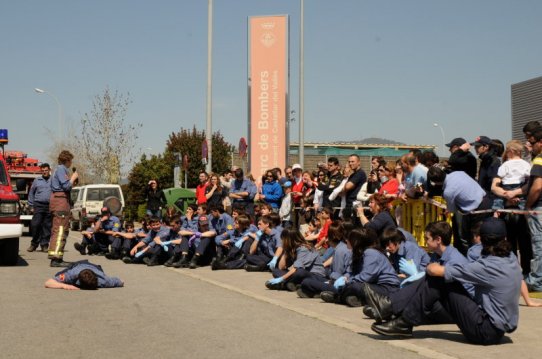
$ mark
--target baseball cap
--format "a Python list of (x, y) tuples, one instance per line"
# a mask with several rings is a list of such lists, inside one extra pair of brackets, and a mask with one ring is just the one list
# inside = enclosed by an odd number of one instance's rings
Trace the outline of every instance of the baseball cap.
[(301, 165), (296, 163), (296, 165), (295, 163), (292, 167), (292, 171), (298, 169), (302, 170), (302, 169)]
[(105, 214), (109, 214), (111, 213), (109, 208), (107, 207), (103, 207), (101, 208), (101, 212), (104, 216)]
[(288, 188), (292, 187), (292, 182), (290, 181), (286, 181), (283, 185), (283, 187)]
[(490, 145), (492, 144), (492, 140), (489, 137), (485, 136), (478, 136), (475, 140), (475, 141), (471, 143), (471, 145), (476, 146), (485, 146)]
[(483, 236), (506, 237), (507, 232), (506, 231), (506, 227), (505, 222), (501, 219), (496, 218), (492, 217), (489, 217), (482, 222), (480, 229), (480, 235)]
[(445, 145), (450, 148), (456, 146), (461, 146), (468, 142), (463, 138), (455, 138), (449, 143)]
[(203, 215), (199, 217), (198, 222), (199, 220), (199, 225), (201, 226), (208, 225), (209, 223), (208, 217), (204, 215)]

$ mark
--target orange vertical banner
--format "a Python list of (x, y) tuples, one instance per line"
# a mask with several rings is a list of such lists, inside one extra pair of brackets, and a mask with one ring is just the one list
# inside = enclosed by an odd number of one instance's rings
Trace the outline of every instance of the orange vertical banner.
[(288, 18), (285, 14), (281, 16), (249, 17), (249, 142), (248, 146), (249, 162), (249, 170), (258, 181), (266, 170), (276, 167), (285, 168), (287, 161), (288, 139), (287, 122), (289, 77), (288, 64)]

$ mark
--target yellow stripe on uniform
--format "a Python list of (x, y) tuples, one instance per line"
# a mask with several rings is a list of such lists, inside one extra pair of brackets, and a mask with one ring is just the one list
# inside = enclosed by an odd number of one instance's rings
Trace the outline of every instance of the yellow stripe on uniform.
[(533, 166), (534, 165), (537, 165), (542, 166), (542, 158), (538, 156), (532, 161)]
[(64, 230), (64, 226), (59, 226), (59, 228), (56, 245), (55, 249), (55, 253), (58, 255), (60, 255), (60, 250), (61, 242), (63, 235)]

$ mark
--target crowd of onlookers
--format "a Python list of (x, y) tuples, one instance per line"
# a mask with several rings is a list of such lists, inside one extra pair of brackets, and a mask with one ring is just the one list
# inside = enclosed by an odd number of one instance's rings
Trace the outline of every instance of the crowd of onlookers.
[[(259, 178), (244, 174), (243, 169), (235, 168), (220, 175), (201, 172), (196, 190), (196, 204), (189, 204), (182, 215), (170, 210), (164, 215), (165, 200), (155, 180), (148, 182), (148, 215), (136, 230), (133, 223), (125, 223), (123, 229), (118, 219), (105, 206), (97, 221), (83, 233), (82, 242), (74, 245), (81, 254), (105, 255), (109, 259), (120, 259), (126, 263), (140, 263), (192, 269), (209, 264), (213, 270), (271, 271), (273, 277), (265, 283), (268, 288), (294, 291), (302, 298), (320, 297), (323, 301), (363, 307), (366, 315), (377, 320), (372, 329), (384, 335), (412, 335), (412, 325), (445, 321), (457, 323), (467, 338), (473, 342), (490, 344), (517, 327), (517, 308), (520, 291), (528, 305), (539, 306), (529, 296), (527, 290), (542, 291), (542, 127), (534, 121), (524, 127), (527, 143), (514, 140), (505, 143), (482, 135), (470, 142), (458, 137), (447, 144), (451, 154), (446, 161), (440, 161), (434, 152), (413, 150), (396, 161), (387, 161), (381, 157), (372, 157), (370, 168), (362, 169), (360, 156), (352, 154), (346, 164), (331, 156), (313, 171), (305, 170), (298, 165), (269, 169)], [(430, 223), (425, 229), (426, 248), (421, 248), (412, 235), (401, 226), (401, 210), (390, 211), (393, 203), (437, 196), (444, 197), (447, 210), (441, 221)], [(466, 329), (479, 314), (484, 317), (479, 322), (488, 326), (473, 334)], [(436, 305), (431, 313), (418, 310), (420, 297)], [(449, 214), (452, 219), (451, 227), (445, 220)], [(495, 301), (500, 302), (500, 309), (495, 307)], [(508, 272), (498, 271), (499, 266)]]

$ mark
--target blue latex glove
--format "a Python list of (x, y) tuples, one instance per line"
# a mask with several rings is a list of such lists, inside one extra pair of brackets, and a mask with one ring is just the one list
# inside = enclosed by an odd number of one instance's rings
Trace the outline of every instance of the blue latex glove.
[(143, 250), (142, 250), (136, 253), (134, 257), (137, 258), (141, 257), (146, 251), (145, 249)]
[(168, 252), (169, 249), (168, 246), (171, 242), (172, 241), (165, 241), (167, 242), (162, 242), (161, 245), (164, 251), (167, 252)]
[(277, 277), (279, 278), (275, 278), (268, 281), (268, 283), (273, 284), (278, 284), (283, 282), (285, 280), (281, 277)]
[(401, 272), (408, 275), (408, 276), (412, 276), (418, 273), (417, 267), (416, 266), (412, 260), (406, 260), (405, 258), (401, 258), (399, 262), (399, 266), (400, 272)]
[(338, 288), (345, 286), (346, 282), (346, 277), (342, 276), (344, 277), (340, 277), (336, 280), (335, 280), (333, 285), (336, 289), (340, 289)]
[(278, 258), (279, 257), (275, 256), (273, 258), (267, 265), (269, 268), (270, 269), (275, 269), (277, 264)]
[(411, 276), (407, 278), (401, 282), (400, 287), (402, 288), (410, 283), (418, 280), (424, 277), (425, 276), (425, 272), (418, 272), (418, 273)]
[(262, 230), (258, 230), (256, 233), (256, 239), (254, 240), (259, 241), (263, 233), (263, 231)]
[(241, 249), (243, 245), (244, 241), (243, 240), (239, 240), (235, 243), (235, 247), (239, 249)]

